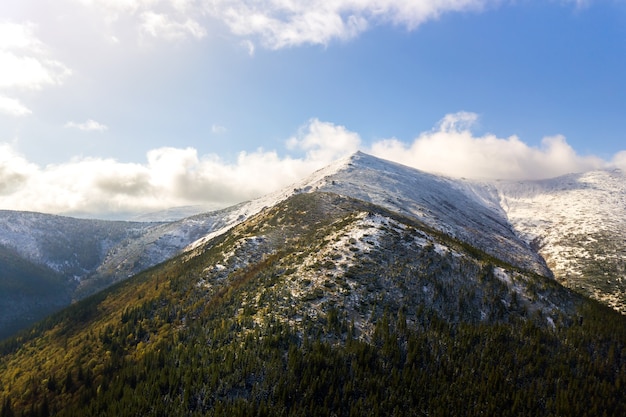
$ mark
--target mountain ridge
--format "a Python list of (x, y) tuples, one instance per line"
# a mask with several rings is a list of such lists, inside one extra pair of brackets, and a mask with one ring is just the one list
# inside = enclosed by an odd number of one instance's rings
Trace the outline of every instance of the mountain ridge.
[(414, 217), (365, 201), (325, 191), (299, 192), (262, 210), (195, 248), (79, 302), (16, 338), (0, 345), (0, 397), (5, 411), (30, 417), (45, 414), (61, 416), (200, 415), (415, 415), (582, 415), (587, 411), (619, 416), (626, 408), (621, 389), (626, 382), (626, 317), (564, 287), (555, 280), (509, 264)]
[[(622, 313), (626, 312), (626, 257), (619, 239), (626, 239), (626, 191), (619, 181), (624, 176), (621, 172), (576, 174), (543, 181), (475, 181), (455, 179), (429, 173), (357, 152), (334, 162), (292, 185), (254, 200), (223, 209), (189, 217), (173, 222), (128, 222), (76, 219), (35, 213), (0, 211), (0, 244), (17, 251), (27, 260), (50, 268), (67, 277), (69, 298), (79, 299), (168, 259), (179, 253), (192, 251), (266, 209), (298, 194), (320, 191), (334, 193), (369, 202), (422, 221), (429, 226), (520, 268), (559, 280), (563, 284), (604, 302)], [(554, 220), (563, 216), (563, 207), (583, 207), (592, 213), (585, 218), (590, 229), (576, 228), (576, 211), (566, 212), (570, 217), (560, 222)], [(605, 205), (586, 203), (600, 194)], [(575, 256), (585, 250), (588, 258)], [(568, 233), (576, 238), (565, 242)]]

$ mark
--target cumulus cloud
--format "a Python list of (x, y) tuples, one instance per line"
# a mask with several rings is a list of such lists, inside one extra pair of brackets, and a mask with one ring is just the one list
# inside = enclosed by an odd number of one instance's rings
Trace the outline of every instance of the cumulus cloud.
[(612, 161), (612, 165), (626, 172), (626, 150), (625, 150), (618, 153), (613, 157)]
[[(125, 163), (111, 159), (93, 158), (77, 158), (65, 163), (41, 166), (29, 162), (9, 144), (0, 145), (0, 208), (70, 214), (75, 213), (92, 213), (97, 216), (103, 214), (153, 211), (172, 207), (198, 204), (218, 208), (257, 197), (288, 185), (330, 162), (333, 158), (355, 150), (354, 142), (357, 135), (340, 126), (313, 120), (299, 131), (298, 135), (290, 140), (294, 146), (306, 151), (306, 155), (300, 158), (282, 157), (275, 151), (240, 152), (235, 161), (226, 161), (214, 154), (200, 156), (196, 149), (167, 147), (149, 150), (143, 163)], [(333, 141), (344, 143), (343, 147), (331, 146)]]
[(197, 39), (200, 39), (206, 36), (206, 31), (196, 20), (189, 18), (185, 18), (184, 21), (176, 21), (165, 14), (148, 11), (141, 14), (141, 28), (143, 32), (154, 37), (169, 40), (179, 40), (191, 36)]
[(361, 149), (372, 154), (424, 170), (450, 176), (486, 179), (538, 179), (601, 168), (617, 167), (626, 170), (626, 150), (617, 154), (609, 162), (593, 156), (581, 156), (560, 136), (546, 137), (539, 147), (530, 146), (515, 136), (501, 138), (490, 134), (479, 136), (472, 134), (471, 127), (478, 117), (472, 113), (462, 112), (445, 116), (433, 129), (423, 133), (409, 143), (392, 138), (365, 145), (359, 134), (343, 126), (314, 119), (310, 120), (284, 143), (290, 155), (280, 156), (278, 152), (259, 149), (253, 152), (241, 152), (234, 161), (227, 161), (214, 154), (199, 155), (197, 149), (167, 147), (149, 150), (143, 163), (128, 163), (102, 158), (77, 158), (65, 163), (43, 166), (31, 163), (8, 144), (0, 144), (0, 208), (58, 213), (91, 213), (95, 216), (114, 213), (148, 212), (178, 206), (198, 204), (218, 208), (260, 196), (291, 184), (335, 160)]
[(9, 22), (0, 23), (0, 88), (5, 89), (9, 88), (16, 89), (38, 90), (46, 86), (60, 84), (72, 72), (59, 61), (49, 58), (44, 44), (34, 34), (36, 26), (32, 23), (20, 24)]
[(251, 37), (267, 47), (275, 49), (306, 44), (327, 44), (333, 40), (350, 40), (373, 26), (383, 24), (401, 25), (411, 30), (427, 21), (435, 19), (446, 13), (453, 12), (478, 11), (491, 4), (499, 4), (500, 0), (313, 0), (140, 0), (75, 0), (85, 5), (98, 8), (110, 22), (130, 15), (138, 19), (138, 25), (144, 33), (170, 40), (186, 37), (202, 38), (206, 34), (205, 29), (211, 24), (207, 19), (199, 21), (200, 17), (207, 16), (225, 23), (231, 32), (246, 39), (245, 45), (249, 51), (253, 51), (253, 43), (249, 43)]
[(258, 36), (266, 46), (274, 49), (305, 44), (326, 44), (335, 39), (352, 39), (373, 25), (389, 22), (412, 29), (429, 20), (435, 19), (445, 13), (478, 10), (491, 3), (497, 3), (497, 0), (424, 0), (420, 1), (408, 0), (364, 0), (360, 1), (346, 0), (294, 0), (290, 1), (276, 0), (215, 0), (206, 4), (206, 10), (213, 16), (225, 22), (233, 33), (242, 36)]
[(0, 112), (12, 116), (22, 116), (27, 115), (32, 113), (32, 111), (23, 105), (19, 100), (7, 97), (1, 96), (0, 94)]
[(320, 161), (328, 163), (343, 156), (356, 152), (359, 148), (361, 142), (361, 138), (357, 133), (349, 131), (345, 126), (338, 126), (332, 123), (322, 122), (315, 118), (310, 120), (308, 124), (300, 129), (297, 135), (287, 140), (287, 147), (291, 150), (301, 150), (306, 151), (307, 159), (312, 160)]
[(0, 199), (6, 195), (10, 196), (15, 192), (26, 188), (28, 180), (37, 171), (37, 167), (15, 152), (12, 146), (8, 144), (0, 144)]
[(78, 123), (71, 121), (66, 123), (65, 126), (67, 128), (71, 128), (78, 129), (84, 131), (103, 131), (108, 130), (108, 127), (94, 120), (90, 119), (83, 123)]
[(423, 133), (412, 142), (407, 144), (396, 139), (383, 140), (372, 145), (371, 152), (376, 155), (427, 171), (458, 177), (497, 179), (536, 179), (553, 177), (573, 172), (582, 172), (607, 166), (607, 162), (593, 156), (579, 156), (562, 136), (545, 137), (540, 147), (531, 147), (515, 136), (500, 138), (491, 134), (475, 137), (470, 129), (478, 116), (472, 113), (462, 112), (445, 116), (434, 130)]

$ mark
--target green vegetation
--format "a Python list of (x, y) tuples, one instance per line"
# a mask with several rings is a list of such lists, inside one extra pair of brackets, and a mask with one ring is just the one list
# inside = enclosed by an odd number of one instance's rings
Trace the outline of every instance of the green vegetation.
[[(626, 318), (595, 302), (582, 299), (551, 281), (507, 267), (513, 284), (525, 290), (519, 295), (498, 277), (489, 257), (477, 252), (461, 256), (437, 251), (434, 244), (459, 247), (413, 222), (400, 231), (381, 224), (378, 245), (355, 254), (330, 250), (359, 220), (357, 213), (386, 213), (372, 206), (328, 194), (300, 195), (251, 219), (197, 251), (154, 268), (68, 308), (0, 346), (0, 416), (242, 416), (487, 415), (510, 416), (590, 415), (626, 415)], [(558, 313), (548, 311), (540, 301), (547, 298), (564, 306)], [(359, 262), (350, 265), (347, 256), (358, 256)], [(432, 244), (417, 244), (419, 239), (431, 240)]]

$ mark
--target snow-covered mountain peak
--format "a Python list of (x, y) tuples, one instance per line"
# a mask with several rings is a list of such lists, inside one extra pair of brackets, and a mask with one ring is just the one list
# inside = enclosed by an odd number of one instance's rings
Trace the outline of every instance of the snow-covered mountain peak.
[(518, 238), (507, 221), (505, 213), (500, 206), (497, 191), (493, 185), (454, 179), (425, 172), (358, 152), (319, 171), (296, 187), (296, 191), (307, 192), (316, 190), (330, 192), (370, 202), (408, 216), (416, 218), (433, 228), (481, 249), (497, 258), (504, 260), (525, 269), (529, 269), (544, 275), (551, 274), (539, 256), (531, 250), (529, 246)]
[(505, 213), (500, 206), (497, 190), (490, 184), (458, 180), (428, 173), (403, 165), (372, 156), (359, 151), (334, 162), (296, 183), (278, 191), (241, 205), (229, 213), (229, 220), (224, 222), (224, 227), (193, 243), (187, 249), (194, 249), (249, 217), (296, 194), (319, 191), (330, 192), (376, 204), (398, 213), (418, 219), (430, 227), (480, 249), (497, 258), (524, 269), (546, 276), (552, 275), (542, 258), (533, 251), (527, 243), (517, 237), (507, 220)]

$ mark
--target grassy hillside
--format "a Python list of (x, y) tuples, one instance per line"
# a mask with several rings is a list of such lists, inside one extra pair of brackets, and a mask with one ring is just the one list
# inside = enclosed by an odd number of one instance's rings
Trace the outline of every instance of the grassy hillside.
[(0, 347), (0, 417), (12, 415), (106, 416), (295, 415), (534, 415), (625, 415), (626, 403), (622, 392), (626, 382), (626, 319), (609, 309), (577, 296), (548, 279), (520, 271), (412, 221), (368, 204), (328, 194), (299, 195), (254, 217), (194, 252), (151, 269), (55, 315)]

